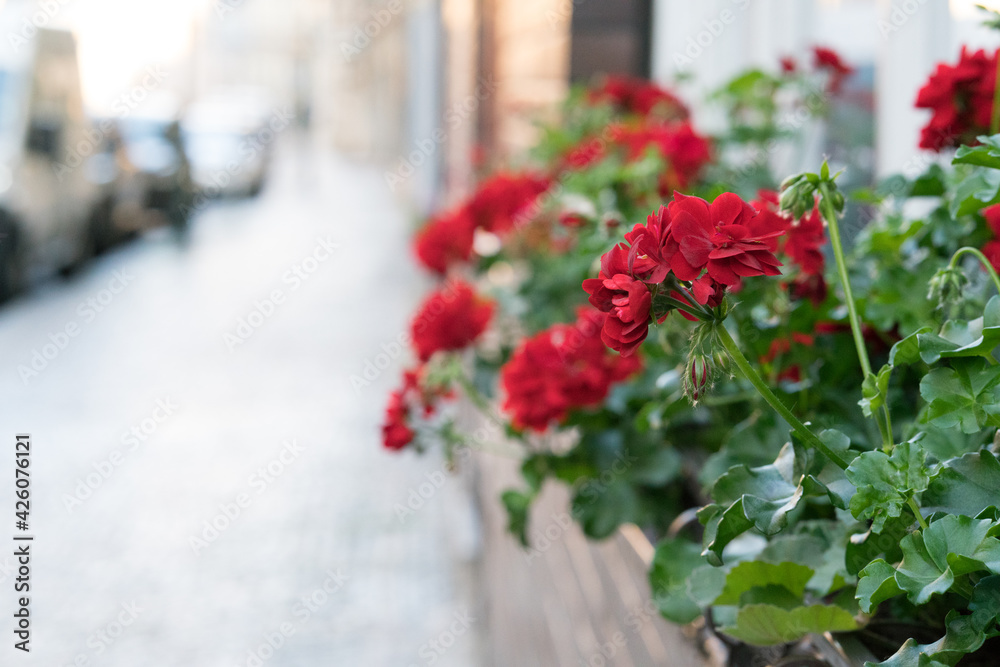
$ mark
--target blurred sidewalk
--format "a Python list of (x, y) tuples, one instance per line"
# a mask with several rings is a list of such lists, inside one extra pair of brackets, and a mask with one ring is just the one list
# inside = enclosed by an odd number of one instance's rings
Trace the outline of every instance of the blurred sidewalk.
[[(480, 536), (463, 480), (440, 475), (440, 460), (383, 454), (377, 429), (389, 389), (398, 382), (404, 363), (392, 350), (424, 285), (408, 262), (409, 221), (394, 204), (380, 172), (309, 152), (307, 141), (285, 137), (265, 193), (257, 200), (212, 203), (193, 220), (189, 242), (181, 245), (166, 231), (139, 240), (90, 265), (70, 282), (53, 281), (0, 310), (0, 437), (8, 442), (0, 479), (0, 506), (11, 515), (0, 539), (9, 543), (13, 529), (13, 435), (32, 433), (33, 633), (30, 656), (0, 646), (0, 664), (55, 665), (160, 666), (279, 665), (283, 667), (480, 665), (481, 628), (473, 583)], [(13, 557), (0, 555), (0, 636), (12, 637)], [(393, 509), (415, 494), (426, 498), (422, 507), (403, 518)], [(367, 361), (380, 368), (369, 386), (352, 386), (351, 375), (363, 376)], [(30, 367), (35, 350), (50, 357), (36, 375), (18, 373), (18, 366)], [(77, 325), (77, 336), (62, 337), (69, 323)]]

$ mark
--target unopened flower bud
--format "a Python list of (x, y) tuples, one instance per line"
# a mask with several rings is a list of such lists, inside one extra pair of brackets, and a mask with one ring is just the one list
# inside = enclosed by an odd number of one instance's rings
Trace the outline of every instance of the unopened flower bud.
[(928, 299), (937, 303), (937, 308), (943, 309), (949, 304), (961, 300), (965, 287), (969, 283), (968, 278), (960, 268), (949, 266), (938, 271), (929, 281), (929, 288)]
[(685, 375), (685, 390), (690, 400), (694, 403), (698, 401), (703, 396), (710, 385), (711, 375), (711, 371), (710, 358), (705, 356), (697, 355), (691, 358), (688, 363), (687, 371)]

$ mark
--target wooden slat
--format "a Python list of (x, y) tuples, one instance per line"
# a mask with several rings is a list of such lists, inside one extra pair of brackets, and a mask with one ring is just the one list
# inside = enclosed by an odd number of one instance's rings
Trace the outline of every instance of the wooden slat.
[(484, 524), (484, 584), (492, 664), (499, 666), (578, 667), (587, 665), (705, 667), (704, 658), (679, 628), (668, 623), (651, 610), (647, 572), (653, 549), (639, 530), (629, 526), (603, 542), (588, 541), (575, 522), (565, 529), (553, 520), (553, 515), (569, 515), (569, 496), (565, 486), (548, 483), (533, 507), (530, 533), (543, 534), (550, 527), (547, 547), (526, 553), (506, 530), (507, 516), (498, 498), (505, 488), (522, 488), (516, 460), (480, 453), (474, 457)]

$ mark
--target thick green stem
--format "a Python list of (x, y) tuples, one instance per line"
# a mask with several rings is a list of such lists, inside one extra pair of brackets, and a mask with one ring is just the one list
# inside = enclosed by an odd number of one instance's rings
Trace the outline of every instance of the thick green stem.
[(908, 500), (908, 505), (922, 529), (926, 529), (928, 525), (922, 515), (919, 507), (916, 503), (912, 496)]
[(823, 442), (791, 412), (771, 390), (741, 352), (738, 345), (721, 322), (716, 325), (715, 330), (718, 338), (727, 351), (730, 357), (746, 378), (755, 388), (769, 405), (789, 424), (793, 431), (804, 444), (820, 452), (842, 469), (846, 469), (849, 464)]
[(955, 252), (949, 264), (949, 268), (955, 269), (958, 261), (962, 255), (967, 254), (974, 255), (988, 273), (996, 289), (1000, 294), (1000, 278), (987, 257), (979, 250), (971, 247), (963, 247)]

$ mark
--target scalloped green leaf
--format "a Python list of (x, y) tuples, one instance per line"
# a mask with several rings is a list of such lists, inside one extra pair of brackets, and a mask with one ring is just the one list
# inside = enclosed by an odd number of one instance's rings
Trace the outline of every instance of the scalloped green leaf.
[(1000, 426), (1000, 391), (997, 386), (1000, 382), (1000, 366), (991, 366), (983, 359), (954, 359), (952, 368), (938, 368), (925, 375), (920, 384), (920, 393), (928, 403), (925, 420), (942, 428), (960, 427), (964, 433), (973, 433), (987, 426)]
[(861, 608), (865, 613), (870, 613), (872, 609), (882, 602), (903, 593), (895, 579), (896, 570), (883, 559), (875, 559), (860, 572), (856, 594), (856, 598), (859, 602)]
[(988, 535), (994, 523), (989, 520), (977, 520), (963, 516), (948, 515), (933, 523), (925, 529), (907, 536), (901, 542), (903, 560), (897, 569), (895, 579), (900, 588), (906, 591), (912, 603), (921, 604), (927, 602), (933, 594), (948, 592), (956, 577), (972, 572), (987, 570), (995, 574), (1000, 574), (1000, 540)]
[(922, 498), (922, 505), (929, 513), (938, 511), (976, 518), (990, 508), (1000, 506), (1000, 460), (988, 450), (984, 449), (980, 452), (967, 454), (944, 462), (942, 468)]
[(926, 464), (926, 454), (917, 443), (905, 442), (896, 446), (890, 456), (880, 451), (865, 452), (856, 458), (846, 470), (847, 479), (858, 489), (850, 501), (851, 512), (857, 519), (873, 519), (872, 530), (880, 534), (887, 519), (900, 517), (904, 507), (910, 498), (927, 488), (930, 480), (930, 471)]
[(925, 363), (932, 364), (943, 358), (972, 357), (977, 356), (988, 357), (1000, 342), (1000, 325), (987, 326), (984, 322), (985, 318), (981, 317), (970, 321), (950, 320), (944, 324), (940, 333), (923, 333), (917, 335), (920, 357)]
[(987, 639), (998, 634), (994, 628), (1000, 613), (1000, 577), (991, 576), (978, 581), (968, 607), (974, 613), (963, 615), (953, 609), (946, 618), (946, 636), (931, 644), (921, 645), (911, 638), (889, 659), (880, 663), (865, 663), (873, 667), (928, 667), (937, 665), (953, 667), (967, 654), (977, 651)]
[(771, 645), (795, 641), (810, 633), (837, 632), (845, 632), (857, 629), (858, 623), (851, 613), (841, 607), (826, 605), (814, 605), (798, 607), (788, 610), (772, 604), (752, 604), (741, 608), (737, 615), (735, 625), (723, 628), (723, 632), (739, 640), (756, 645)]

